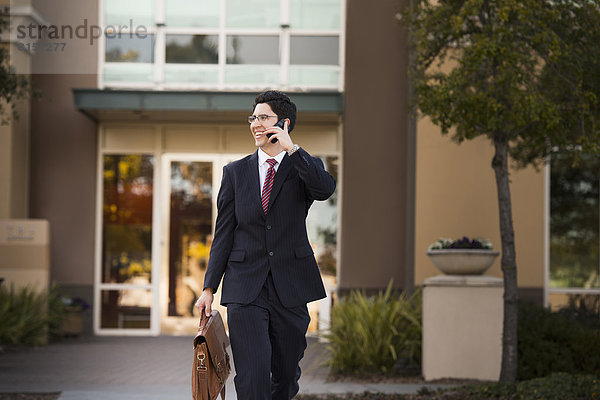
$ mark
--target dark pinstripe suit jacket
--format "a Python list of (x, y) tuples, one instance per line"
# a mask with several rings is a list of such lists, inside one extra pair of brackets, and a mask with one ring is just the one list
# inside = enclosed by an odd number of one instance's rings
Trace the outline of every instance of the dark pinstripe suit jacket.
[(284, 307), (294, 307), (325, 297), (325, 292), (315, 258), (307, 236), (305, 221), (308, 211), (314, 200), (327, 200), (335, 190), (335, 180), (324, 168), (321, 160), (311, 156), (301, 148), (291, 156), (285, 155), (275, 175), (267, 216), (261, 206), (257, 152), (224, 167), (221, 185), (217, 200), (218, 213), (214, 238), (204, 282), (204, 288), (212, 287), (215, 293), (223, 277), (221, 304), (234, 303), (248, 304), (258, 296), (270, 269), (275, 287)]

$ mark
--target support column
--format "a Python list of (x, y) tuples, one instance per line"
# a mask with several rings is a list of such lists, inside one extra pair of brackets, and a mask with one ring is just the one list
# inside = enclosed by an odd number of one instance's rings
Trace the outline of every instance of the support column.
[(475, 276), (441, 275), (425, 279), (423, 297), (423, 348), (422, 372), (425, 380), (445, 378), (472, 379), (498, 381), (500, 373), (502, 348), (503, 292), (503, 279), (489, 276)]

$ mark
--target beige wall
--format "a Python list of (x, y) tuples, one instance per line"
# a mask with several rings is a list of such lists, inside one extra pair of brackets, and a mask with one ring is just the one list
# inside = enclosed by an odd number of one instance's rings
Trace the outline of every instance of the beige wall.
[(7, 196), (8, 203), (6, 208), (7, 214), (3, 213), (4, 217), (15, 218), (28, 218), (29, 184), (30, 127), (30, 111), (29, 100), (22, 100), (17, 105), (18, 119), (11, 121), (8, 126), (10, 130), (11, 141), (9, 149), (11, 153), (4, 162), (9, 164), (10, 172), (10, 180), (8, 183), (9, 190)]
[(4, 285), (13, 286), (17, 289), (28, 286), (39, 290), (44, 290), (48, 287), (49, 279), (49, 225), (47, 221), (27, 219), (0, 219), (0, 277), (5, 279)]
[[(97, 88), (97, 67), (98, 55), (96, 46), (92, 46), (84, 39), (76, 39), (60, 41), (68, 42), (64, 52), (40, 52), (33, 62), (33, 84), (41, 93), (41, 100), (32, 103), (31, 132), (31, 190), (30, 211), (31, 217), (49, 219), (52, 239), (51, 246), (51, 279), (63, 285), (93, 285), (94, 227), (96, 180), (96, 124), (74, 108), (73, 88)], [(98, 4), (97, 0), (72, 1), (62, 0), (52, 1), (34, 0), (33, 3), (37, 10), (49, 24), (78, 26), (87, 18), (88, 25), (98, 24)]]
[[(8, 122), (0, 125), (0, 218), (28, 218), (29, 186), (30, 118), (30, 99), (16, 101), (17, 118), (13, 118), (10, 105), (3, 104), (4, 113), (2, 119), (9, 117)], [(28, 75), (30, 71), (30, 59), (27, 54), (16, 49), (16, 44), (2, 44), (2, 46), (10, 46), (10, 64), (19, 74)]]
[(7, 125), (0, 125), (0, 218), (8, 219), (12, 217), (12, 202), (13, 192), (12, 185), (14, 180), (13, 175), (13, 157), (12, 153), (14, 132), (12, 124)]
[(96, 76), (58, 75), (34, 75), (34, 83), (42, 92), (42, 100), (34, 103), (32, 109), (31, 182), (31, 217), (48, 219), (50, 223), (52, 240), (51, 247), (51, 279), (61, 284), (93, 284), (94, 226), (96, 181), (96, 124), (88, 118), (74, 109), (71, 87), (93, 87), (96, 82)]
[[(60, 39), (41, 40), (39, 44), (42, 49), (49, 45), (52, 50), (58, 42), (60, 46), (60, 51), (37, 51), (33, 57), (33, 72), (37, 74), (80, 75), (93, 75), (98, 73), (98, 39), (90, 39), (91, 25), (98, 25), (99, 0), (81, 0), (77, 1), (69, 0), (30, 0), (35, 8), (48, 24), (60, 27)], [(63, 27), (70, 27), (73, 31), (72, 35), (67, 28), (63, 36)]]
[[(418, 124), (417, 145), (415, 257), (415, 284), (420, 285), (426, 278), (440, 274), (425, 254), (429, 245), (441, 237), (455, 238), (464, 236), (489, 238), (496, 249), (500, 250), (499, 216), (494, 172), (491, 167), (494, 147), (486, 138), (479, 138), (459, 145), (440, 133), (439, 129), (426, 119), (421, 119)], [(529, 168), (522, 170), (511, 170), (511, 188), (513, 219), (515, 235), (519, 287), (543, 287), (544, 223), (544, 173)], [(501, 277), (500, 256), (486, 274)]]
[[(207, 153), (216, 154), (229, 153), (247, 155), (257, 150), (247, 125), (226, 123), (198, 123), (194, 124), (160, 123), (149, 124), (137, 123), (114, 123), (108, 122), (101, 125), (101, 133), (100, 146), (103, 151), (112, 152), (152, 152), (156, 151), (157, 135), (160, 146), (159, 151), (166, 153)], [(338, 155), (340, 150), (340, 143), (337, 125), (332, 123), (311, 124), (306, 122), (292, 131), (292, 136), (296, 142), (313, 155)]]

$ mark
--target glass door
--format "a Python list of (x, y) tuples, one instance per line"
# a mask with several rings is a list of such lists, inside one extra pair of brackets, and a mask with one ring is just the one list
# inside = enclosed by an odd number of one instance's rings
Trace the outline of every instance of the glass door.
[[(194, 307), (195, 302), (201, 293), (213, 236), (217, 211), (216, 200), (221, 180), (222, 169), (225, 164), (244, 156), (235, 154), (203, 155), (165, 154), (162, 158), (161, 180), (163, 189), (161, 193), (161, 264), (159, 297), (160, 307), (160, 334), (172, 334), (191, 335), (197, 332), (199, 317)], [(338, 213), (337, 196), (333, 195), (327, 202), (315, 202), (307, 219), (307, 228), (322, 274), (328, 293), (333, 293), (336, 285), (337, 255), (337, 217)], [(313, 331), (328, 320), (330, 298), (309, 304), (309, 310), (312, 320), (309, 330)], [(321, 157), (327, 169), (337, 178), (338, 157)], [(226, 307), (220, 306), (220, 289), (214, 297), (213, 308), (219, 310), (226, 322)]]
[[(216, 215), (216, 196), (220, 180), (221, 164), (218, 157), (206, 156), (202, 157), (174, 155), (164, 155), (163, 160), (163, 180), (165, 187), (163, 193), (162, 242), (161, 301), (161, 334), (194, 334), (198, 329), (198, 315), (194, 308), (195, 301), (201, 293), (213, 234), (213, 225)], [(219, 299), (215, 299), (215, 305), (219, 304)]]

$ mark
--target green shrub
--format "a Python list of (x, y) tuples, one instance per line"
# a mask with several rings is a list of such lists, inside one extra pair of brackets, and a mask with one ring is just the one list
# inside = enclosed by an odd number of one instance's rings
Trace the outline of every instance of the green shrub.
[(545, 378), (539, 378), (517, 383), (517, 399), (567, 400), (572, 399), (590, 400), (600, 399), (600, 395), (599, 380), (598, 376), (569, 374), (565, 373), (555, 373)]
[(385, 292), (369, 297), (364, 292), (352, 291), (348, 297), (342, 299), (332, 308), (330, 330), (325, 336), (329, 341), (330, 358), (329, 364), (333, 372), (348, 375), (358, 375), (378, 373), (390, 373), (397, 362), (403, 358), (410, 365), (419, 365), (421, 358), (421, 301), (420, 290), (412, 295), (393, 293), (391, 281)]
[(426, 388), (421, 390), (416, 394), (394, 394), (372, 393), (368, 392), (342, 395), (331, 394), (327, 395), (298, 395), (297, 400), (428, 400), (596, 400), (600, 399), (599, 378), (590, 375), (584, 376), (557, 373), (544, 378), (539, 378), (514, 384), (490, 382), (486, 383), (461, 386), (434, 391)]
[(578, 314), (565, 311), (553, 312), (536, 306), (532, 304), (521, 304), (519, 308), (518, 337), (518, 379), (523, 380), (546, 376), (554, 372), (561, 372), (600, 375), (600, 330), (592, 328), (580, 321)]
[(568, 305), (558, 311), (559, 314), (566, 315), (568, 318), (575, 319), (584, 326), (590, 329), (594, 329), (600, 332), (600, 296), (594, 295), (579, 294), (577, 295), (570, 295)]
[(16, 291), (12, 285), (9, 290), (5, 285), (0, 285), (0, 344), (42, 345), (46, 343), (48, 336), (54, 335), (60, 327), (64, 318), (64, 306), (62, 302), (62, 296), (56, 286), (52, 286), (48, 291), (38, 292), (29, 286)]
[[(562, 373), (556, 373), (543, 378), (537, 378), (512, 384), (493, 382), (464, 386), (457, 388), (439, 390), (431, 399), (457, 399), (470, 400), (493, 399), (516, 400), (600, 400), (599, 383), (598, 377), (590, 375), (578, 375)], [(451, 397), (444, 397), (450, 394), (454, 395)]]

